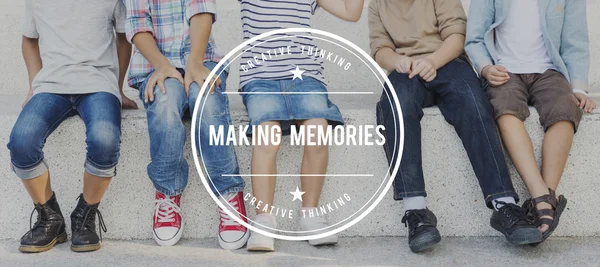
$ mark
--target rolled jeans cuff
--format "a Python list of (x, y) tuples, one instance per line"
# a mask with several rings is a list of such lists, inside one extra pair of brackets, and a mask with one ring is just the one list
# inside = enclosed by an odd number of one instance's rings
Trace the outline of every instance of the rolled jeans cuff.
[(219, 195), (225, 196), (226, 195), (233, 193), (243, 192), (244, 188), (244, 185), (240, 186), (229, 188), (220, 192), (216, 191), (216, 189), (212, 188), (213, 193), (219, 197)]
[(414, 191), (410, 192), (396, 191), (398, 192), (394, 192), (394, 200), (401, 200), (405, 198), (412, 197), (419, 197), (417, 196), (427, 197), (427, 195), (426, 191)]
[(21, 179), (26, 180), (32, 179), (38, 177), (48, 171), (49, 169), (48, 165), (45, 159), (41, 161), (36, 165), (30, 168), (24, 169), (25, 168), (20, 168), (16, 166), (13, 164), (11, 164), (11, 168), (16, 175)]
[(86, 160), (84, 167), (86, 172), (94, 176), (106, 178), (111, 178), (115, 176), (116, 176), (116, 163), (111, 166), (107, 167), (98, 166), (98, 165), (94, 163), (89, 160)]

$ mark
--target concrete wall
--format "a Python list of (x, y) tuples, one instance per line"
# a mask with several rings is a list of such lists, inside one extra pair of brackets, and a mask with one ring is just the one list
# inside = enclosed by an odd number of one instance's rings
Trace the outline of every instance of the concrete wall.
[[(440, 229), (444, 236), (479, 236), (498, 235), (488, 225), (490, 211), (484, 207), (481, 194), (465, 153), (453, 129), (445, 121), (437, 109), (427, 109), (423, 122), (423, 151), (429, 206), (438, 215)], [(109, 229), (108, 238), (150, 238), (153, 193), (152, 186), (145, 173), (145, 167), (149, 161), (148, 141), (145, 114), (141, 111), (124, 112), (122, 155), (118, 174), (110, 188), (102, 205), (102, 210)], [(599, 203), (600, 169), (597, 159), (600, 143), (597, 137), (600, 130), (600, 112), (584, 117), (572, 151), (560, 190), (570, 202), (555, 236), (600, 236), (600, 206), (588, 203)], [(24, 94), (27, 90), (26, 73), (20, 54), (19, 20), (24, 6), (21, 1), (0, 0), (0, 14), (3, 22), (0, 28), (0, 73), (4, 74), (0, 82), (0, 146), (7, 144), (10, 131), (17, 117)], [(76, 203), (75, 199), (81, 188), (81, 178), (84, 155), (84, 128), (80, 118), (67, 120), (50, 138), (45, 152), (52, 169), (53, 182), (64, 212), (68, 214)], [(27, 221), (32, 205), (19, 180), (10, 172), (8, 150), (0, 148), (0, 193), (1, 213), (8, 216), (0, 216), (0, 237), (16, 239), (28, 229)], [(215, 236), (217, 216), (214, 204), (200, 183), (194, 168), (190, 168), (190, 184), (183, 200), (184, 213), (187, 227), (185, 237), (191, 238)], [(349, 236), (392, 236), (406, 234), (401, 223), (401, 204), (393, 200), (389, 191), (388, 195), (366, 219), (343, 233)], [(228, 51), (240, 43), (241, 39), (238, 6), (237, 1), (219, 0), (220, 15), (214, 32), (221, 50)], [(330, 173), (356, 171), (367, 168), (377, 174), (388, 167), (381, 147), (369, 147), (360, 153), (373, 164), (366, 166), (349, 160), (348, 155), (356, 155), (357, 150), (347, 151), (342, 148), (331, 148), (331, 162), (340, 162), (330, 166)], [(314, 22), (315, 28), (326, 29), (350, 40), (368, 51), (366, 16), (357, 24), (341, 22), (325, 12), (319, 12)], [(346, 120), (354, 124), (374, 123), (374, 97), (360, 101), (360, 106), (354, 105), (356, 100), (346, 99), (333, 100), (339, 105)], [(593, 26), (598, 24), (598, 18), (591, 15), (600, 11), (600, 2), (589, 0), (590, 30), (592, 37), (593, 73), (589, 76), (596, 87), (600, 84), (600, 31)], [(301, 152), (299, 148), (283, 147), (279, 163), (280, 169), (298, 170)], [(532, 110), (532, 116), (527, 122), (539, 159), (542, 134), (536, 113)], [(351, 84), (351, 91), (366, 86), (375, 92), (369, 77), (359, 77), (351, 83), (344, 80), (332, 80), (336, 84)], [(279, 179), (277, 200), (289, 197), (284, 190), (298, 184), (297, 179)], [(238, 96), (231, 96), (235, 122), (247, 121)], [(242, 172), (249, 173), (249, 147), (239, 147), (238, 154)], [(340, 180), (328, 178), (323, 195), (324, 201), (332, 197), (334, 189), (344, 185)], [(347, 187), (348, 192), (364, 198), (365, 189), (371, 189), (370, 180)], [(513, 180), (520, 195), (526, 197), (526, 191), (512, 166)], [(229, 81), (230, 90), (236, 90), (237, 73), (233, 71)], [(279, 222), (290, 230), (294, 222)], [(185, 155), (191, 161), (189, 143)], [(129, 90), (129, 94), (135, 97), (135, 91)]]

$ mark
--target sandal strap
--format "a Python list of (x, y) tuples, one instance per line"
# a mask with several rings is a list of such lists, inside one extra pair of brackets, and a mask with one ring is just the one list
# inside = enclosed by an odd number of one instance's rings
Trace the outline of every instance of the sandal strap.
[(553, 218), (554, 218), (555, 212), (553, 209), (539, 209), (541, 210), (536, 210), (536, 214), (538, 217), (549, 216)]
[(555, 209), (556, 209), (558, 203), (555, 195), (552, 190), (551, 190), (550, 194), (543, 195), (539, 197), (531, 199), (535, 207), (536, 206), (540, 203), (544, 202), (550, 204), (554, 210)]
[(545, 224), (546, 225), (550, 226), (554, 223), (554, 219), (546, 218), (539, 218), (541, 219), (537, 219), (535, 222), (536, 227), (538, 227)]

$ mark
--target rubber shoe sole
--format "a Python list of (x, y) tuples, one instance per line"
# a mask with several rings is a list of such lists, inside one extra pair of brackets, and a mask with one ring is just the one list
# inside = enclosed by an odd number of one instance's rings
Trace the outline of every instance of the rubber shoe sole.
[(516, 245), (522, 245), (538, 243), (542, 241), (542, 235), (537, 228), (531, 227), (533, 228), (526, 228), (516, 229), (513, 233), (509, 235), (502, 227), (492, 224), (491, 226), (496, 230), (502, 233), (511, 244)]
[(99, 250), (101, 247), (101, 243), (96, 243), (98, 244), (80, 245), (71, 245), (71, 250), (75, 252), (90, 252)]
[(173, 246), (181, 239), (183, 231), (184, 223), (185, 222), (181, 221), (181, 224), (179, 229), (176, 234), (172, 238), (168, 239), (161, 239), (157, 236), (155, 231), (153, 229), (153, 237), (156, 243), (161, 246)]
[(247, 242), (249, 238), (250, 234), (250, 230), (246, 230), (245, 234), (238, 240), (234, 242), (227, 242), (223, 240), (220, 236), (217, 237), (219, 244), (223, 249), (228, 250), (236, 250), (242, 248)]
[(273, 252), (275, 251), (274, 248), (266, 246), (255, 246), (247, 248), (247, 251), (256, 252)]
[(417, 253), (428, 251), (432, 249), (434, 245), (438, 244), (441, 240), (441, 236), (438, 230), (436, 228), (435, 231), (429, 232), (422, 234), (410, 241), (409, 242), (409, 246), (412, 252)]
[(67, 234), (68, 233), (64, 232), (52, 240), (48, 245), (42, 246), (21, 245), (20, 244), (19, 250), (20, 252), (27, 253), (38, 253), (47, 251), (51, 249), (57, 244), (65, 243), (67, 240)]
[(334, 234), (323, 238), (308, 240), (308, 243), (313, 246), (330, 246), (335, 245), (338, 243), (338, 239), (337, 235)]

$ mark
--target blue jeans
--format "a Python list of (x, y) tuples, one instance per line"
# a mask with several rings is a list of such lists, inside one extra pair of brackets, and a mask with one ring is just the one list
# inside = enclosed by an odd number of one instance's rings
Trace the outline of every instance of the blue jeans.
[[(194, 82), (190, 87), (189, 97), (187, 97), (183, 86), (177, 79), (171, 78), (165, 80), (166, 95), (162, 93), (158, 85), (154, 89), (154, 101), (145, 104), (147, 115), (150, 144), (151, 163), (147, 167), (148, 175), (157, 190), (165, 195), (172, 196), (181, 194), (187, 185), (189, 164), (184, 157), (184, 146), (188, 132), (182, 120), (186, 110), (192, 114), (196, 101), (202, 101), (206, 100), (201, 121), (197, 132), (196, 143), (201, 145), (202, 149), (197, 149), (204, 159), (204, 165), (210, 178), (211, 188), (215, 194), (225, 194), (244, 191), (245, 181), (239, 176), (221, 176), (225, 174), (239, 174), (239, 170), (236, 153), (233, 146), (218, 146), (209, 144), (209, 126), (224, 125), (226, 130), (232, 122), (229, 111), (229, 103), (227, 95), (222, 93), (226, 87), (227, 72), (223, 72), (220, 77), (222, 84), (216, 89), (214, 94), (210, 94), (200, 97), (200, 86)], [(138, 85), (142, 101), (147, 80)], [(205, 67), (211, 69), (217, 66), (215, 62), (204, 62)]]
[(86, 129), (87, 156), (85, 164), (85, 171), (90, 174), (101, 177), (112, 177), (116, 175), (116, 167), (120, 154), (121, 122), (121, 104), (117, 97), (109, 93), (99, 92), (99, 93), (68, 95), (45, 93), (35, 94), (21, 112), (12, 130), (8, 147), (11, 157), (12, 169), (20, 179), (32, 179), (41, 175), (48, 170), (48, 165), (44, 159), (43, 148), (47, 138), (65, 119), (78, 114), (85, 123)]
[[(405, 197), (426, 196), (422, 164), (421, 139), (421, 126), (420, 121), (424, 114), (422, 109), (437, 104), (446, 121), (453, 125), (461, 140), (469, 158), (483, 193), (487, 206), (492, 208), (491, 201), (501, 197), (513, 197), (518, 200), (518, 196), (514, 190), (504, 158), (502, 147), (488, 98), (470, 64), (464, 58), (459, 58), (452, 61), (437, 71), (437, 77), (429, 83), (418, 77), (409, 80), (408, 75), (394, 71), (389, 76), (400, 102), (404, 124), (404, 148), (399, 170), (394, 180), (394, 199), (399, 200)], [(386, 143), (384, 147), (390, 164), (395, 164), (396, 159), (392, 158), (393, 149), (398, 149), (394, 138), (400, 138), (400, 133), (392, 130), (395, 126), (392, 113), (398, 108), (391, 105), (385, 91), (380, 101), (377, 105), (377, 116), (378, 124), (386, 126)], [(385, 89), (389, 94), (389, 89), (386, 85)]]

